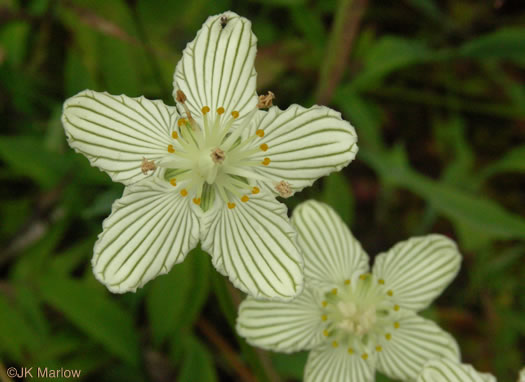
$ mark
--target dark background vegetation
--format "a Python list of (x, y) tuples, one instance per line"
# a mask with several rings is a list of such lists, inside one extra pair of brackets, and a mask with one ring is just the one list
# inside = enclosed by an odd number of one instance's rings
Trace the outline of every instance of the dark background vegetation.
[(505, 381), (515, 381), (519, 367), (525, 363), (525, 284), (525, 4), (518, 0), (411, 0), (397, 1), (351, 0), (217, 0), (213, 1), (117, 0), (52, 1), (1, 0), (0, 5), (0, 252), (0, 382), (8, 381), (4, 370), (11, 366), (81, 368), (84, 381), (274, 381), (300, 380), (307, 354), (283, 355), (255, 350), (235, 335), (233, 327), (240, 295), (211, 266), (209, 257), (197, 249), (167, 275), (157, 278), (135, 294), (111, 295), (92, 275), (90, 263), (93, 244), (113, 201), (123, 190), (67, 146), (60, 119), (63, 100), (86, 88), (155, 99), (172, 104), (172, 74), (182, 51), (208, 16), (230, 9), (250, 19), (260, 44), (256, 63), (260, 93), (273, 90), (277, 105), (324, 103), (341, 111), (357, 128), (360, 148), (357, 159), (342, 172), (317, 182), (314, 187), (287, 201), (290, 207), (310, 197), (333, 204), (371, 255), (409, 237), (437, 231), (456, 239), (464, 256), (461, 274), (425, 314), (453, 334), (461, 346), (464, 361)]

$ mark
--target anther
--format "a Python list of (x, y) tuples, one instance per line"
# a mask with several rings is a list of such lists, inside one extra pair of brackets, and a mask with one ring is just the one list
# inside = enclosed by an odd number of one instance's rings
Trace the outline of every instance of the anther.
[(393, 309), (395, 310), (393, 311), (399, 311), (400, 307), (399, 305), (394, 305)]
[(367, 360), (368, 358), (368, 354), (367, 353), (363, 353), (361, 356), (363, 360)]
[(273, 92), (270, 91), (269, 90), (267, 95), (261, 95), (259, 96), (259, 100), (257, 106), (257, 108), (261, 109), (262, 108), (269, 108), (273, 103), (273, 99), (275, 99), (275, 96)]
[(203, 115), (206, 115), (210, 110), (211, 109), (207, 106), (203, 106), (201, 110)]
[(226, 110), (222, 107), (220, 107), (216, 110), (219, 115), (222, 115), (225, 111)]
[(188, 119), (191, 125), (195, 128), (195, 122), (192, 117), (190, 111), (188, 107), (185, 103), (187, 99), (184, 93), (180, 89), (176, 91), (176, 101), (182, 104), (185, 111)]
[(344, 285), (348, 285), (352, 282), (348, 279), (344, 281)]
[(366, 280), (368, 278), (369, 274), (366, 273), (361, 275), (358, 277), (362, 280)]
[(392, 290), (388, 290), (387, 293), (387, 295), (391, 297), (392, 295), (393, 297), (393, 291)]
[(260, 191), (260, 189), (258, 187), (254, 186), (251, 191), (253, 195), (254, 194), (258, 194)]
[(336, 348), (338, 347), (338, 342), (337, 341), (333, 341), (332, 344), (333, 347)]
[(336, 295), (338, 291), (338, 289), (337, 288), (333, 288), (331, 292), (332, 294)]
[(327, 306), (327, 301), (322, 301), (322, 306), (325, 307)]
[(172, 134), (171, 133), (173, 139), (178, 139), (178, 133), (175, 131), (173, 131)]
[(387, 340), (391, 340), (392, 337), (390, 333), (386, 333), (385, 336), (385, 337)]
[(328, 330), (324, 329), (326, 330), (323, 330), (323, 335), (326, 337), (330, 336), (329, 335), (329, 334)]
[(354, 352), (353, 348), (348, 348), (348, 350), (347, 350), (349, 354), (354, 354)]
[(232, 111), (231, 114), (234, 119), (238, 118), (239, 116), (239, 112), (237, 111)]
[(394, 328), (397, 329), (401, 326), (400, 325), (399, 322), (394, 322)]
[(196, 205), (200, 205), (201, 201), (201, 198), (193, 198), (193, 201)]
[(378, 282), (378, 284), (384, 285), (385, 281), (383, 279), (379, 279)]
[(157, 167), (153, 161), (148, 161), (144, 156), (141, 165), (141, 170), (144, 175), (148, 175), (148, 171), (155, 171)]
[(267, 151), (268, 149), (268, 145), (265, 143), (264, 143), (260, 145), (260, 149), (263, 151)]
[(256, 131), (256, 135), (260, 137), (260, 138), (264, 137), (265, 133), (264, 130), (259, 129), (259, 130)]
[(266, 159), (265, 157), (261, 163), (262, 164), (266, 166), (268, 166), (269, 165), (271, 161), (270, 162), (270, 158), (266, 157)]
[(186, 197), (188, 195), (188, 191), (186, 189), (182, 189), (180, 192), (180, 194), (184, 197)]
[(245, 195), (241, 197), (241, 201), (244, 202), (248, 202), (249, 198), (247, 195)]
[(175, 178), (171, 178), (169, 181), (172, 186), (176, 186), (176, 180)]
[(177, 122), (178, 127), (180, 127), (186, 124), (187, 122), (188, 121), (184, 118), (180, 118)]
[(175, 150), (172, 144), (169, 144), (167, 149), (169, 153), (174, 153), (175, 151)]
[(235, 208), (236, 204), (231, 202), (228, 202), (227, 205), (229, 209), (231, 209)]
[(323, 321), (326, 321), (327, 319), (327, 315), (322, 315), (321, 317)]
[(281, 197), (286, 198), (292, 196), (293, 192), (291, 185), (291, 184), (283, 180), (282, 179), (275, 187), (276, 191), (278, 192)]
[(382, 351), (382, 347), (379, 345), (377, 346), (375, 347), (377, 348), (375, 348), (377, 352), (381, 352)]
[(184, 92), (179, 89), (179, 90), (176, 91), (176, 101), (181, 103), (185, 103), (186, 99), (187, 99), (184, 93)]

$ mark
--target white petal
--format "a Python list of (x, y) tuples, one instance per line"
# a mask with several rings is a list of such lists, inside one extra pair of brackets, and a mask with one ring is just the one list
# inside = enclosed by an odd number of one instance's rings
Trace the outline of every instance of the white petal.
[(446, 359), (432, 360), (426, 363), (423, 369), (418, 377), (417, 382), (496, 382), (496, 378), (490, 374), (477, 372), (470, 364), (463, 364)]
[(386, 288), (393, 291), (393, 300), (406, 309), (418, 311), (428, 306), (446, 287), (454, 279), (460, 268), (461, 256), (455, 243), (451, 240), (444, 236), (435, 234), (421, 237), (417, 237), (398, 243), (387, 252), (379, 255), (375, 259), (373, 271), (378, 278), (384, 279)]
[(295, 234), (287, 216), (286, 206), (278, 202), (272, 197), (261, 194), (250, 196), (250, 200), (245, 203), (238, 201), (235, 208), (231, 209), (217, 197), (215, 205), (203, 216), (202, 237), (202, 248), (211, 254), (214, 266), (222, 273), (228, 276), (236, 287), (255, 297), (279, 300), (290, 300), (302, 291), (303, 283), (303, 260), (295, 244)]
[(131, 98), (122, 95), (118, 96), (86, 90), (66, 100), (64, 106), (62, 120), (70, 146), (87, 157), (92, 165), (108, 173), (114, 181), (129, 184), (146, 177), (141, 171), (141, 165), (143, 158), (155, 162), (167, 153), (168, 145), (172, 143), (171, 132), (178, 117), (176, 108), (167, 106), (160, 101), (153, 101), (143, 98)]
[(356, 272), (366, 273), (368, 269), (368, 256), (363, 250), (359, 242), (355, 239), (346, 225), (333, 209), (326, 204), (311, 200), (297, 206), (293, 212), (292, 223), (298, 234), (297, 242), (303, 252), (305, 260), (305, 276), (308, 280), (320, 285), (331, 284), (341, 284)]
[(257, 130), (264, 130), (264, 137), (255, 141), (257, 145), (267, 144), (268, 149), (259, 155), (270, 158), (271, 162), (268, 166), (257, 167), (258, 171), (265, 174), (276, 183), (283, 180), (291, 184), (292, 188), (295, 192), (309, 186), (317, 179), (334, 171), (338, 171), (349, 164), (355, 157), (357, 152), (357, 138), (354, 128), (346, 121), (342, 119), (340, 113), (326, 107), (317, 105), (307, 109), (296, 104), (283, 111), (276, 107), (271, 107), (267, 113), (258, 113), (257, 118), (251, 128), (250, 134), (254, 136)]
[(429, 360), (437, 358), (445, 358), (459, 361), (458, 347), (453, 338), (434, 323), (415, 314), (408, 314), (404, 317), (399, 319), (399, 328), (392, 327), (390, 332), (391, 336), (390, 340), (383, 338), (381, 343), (382, 351), (377, 353), (377, 369), (388, 376), (394, 379), (411, 380), (415, 379), (425, 363)]
[(95, 276), (114, 293), (121, 293), (135, 290), (157, 276), (168, 272), (174, 264), (182, 262), (189, 251), (197, 245), (199, 238), (199, 223), (197, 215), (190, 205), (190, 198), (183, 198), (170, 184), (155, 177), (152, 177), (125, 189), (124, 196), (113, 204), (112, 213), (103, 223), (103, 231), (95, 245), (93, 263)]
[[(174, 77), (174, 97), (178, 89), (182, 90), (187, 98), (187, 103), (194, 116), (200, 116), (202, 107), (207, 105), (213, 111), (220, 107), (224, 107), (227, 115), (236, 110), (240, 113), (240, 120), (256, 107), (258, 100), (256, 93), (256, 74), (254, 66), (257, 39), (251, 30), (251, 25), (250, 21), (232, 12), (226, 12), (208, 18), (194, 40), (188, 44), (183, 52), (183, 56), (177, 65)], [(221, 18), (228, 20), (225, 25), (221, 22)]]
[(323, 328), (321, 318), (322, 314), (321, 307), (321, 299), (314, 290), (306, 288), (297, 298), (290, 302), (283, 302), (259, 300), (249, 297), (240, 304), (236, 328), (239, 334), (247, 339), (250, 344), (266, 349), (288, 353), (303, 350), (309, 350), (318, 345), (324, 340), (322, 334)]
[(304, 382), (324, 382), (328, 381), (333, 382), (363, 382), (374, 381), (374, 369), (371, 360), (363, 360), (359, 355), (353, 354), (349, 354), (346, 348), (339, 346), (335, 348), (329, 345), (326, 345), (312, 350), (309, 355), (305, 369)]

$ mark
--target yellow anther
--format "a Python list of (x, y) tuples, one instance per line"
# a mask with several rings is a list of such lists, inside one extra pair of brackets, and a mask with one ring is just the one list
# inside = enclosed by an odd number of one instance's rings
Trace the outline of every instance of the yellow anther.
[(392, 290), (388, 290), (387, 293), (387, 295), (391, 297), (392, 295), (393, 297), (393, 291)]
[(231, 209), (235, 208), (236, 204), (231, 202), (228, 202), (227, 205), (229, 209)]
[(327, 315), (322, 315), (322, 317), (321, 317), (323, 321), (326, 321), (327, 319)]
[(217, 113), (220, 115), (222, 115), (225, 111), (226, 110), (222, 107), (220, 107), (217, 109)]
[(383, 279), (379, 279), (378, 282), (378, 284), (384, 285), (385, 281)]
[(366, 280), (368, 278), (369, 274), (366, 273), (359, 276), (361, 277), (358, 277), (362, 280)]
[(201, 110), (203, 115), (207, 114), (210, 110), (211, 109), (207, 106), (203, 106)]
[(398, 322), (394, 322), (394, 328), (397, 329), (400, 327), (400, 323)]
[(337, 288), (333, 288), (331, 292), (332, 294), (336, 295), (338, 291), (338, 289)]
[(368, 358), (368, 354), (367, 353), (363, 353), (361, 356), (363, 360), (367, 360)]
[(391, 340), (392, 337), (390, 333), (386, 333), (385, 336), (385, 337), (387, 340)]
[(379, 345), (377, 346), (375, 347), (377, 348), (375, 348), (377, 352), (381, 352), (382, 351), (382, 347)]
[(265, 135), (264, 130), (259, 129), (259, 130), (256, 131), (256, 135), (262, 138)]
[(268, 145), (265, 143), (264, 143), (260, 145), (260, 149), (263, 151), (267, 151), (268, 149)]
[(231, 114), (234, 119), (238, 118), (239, 116), (239, 112), (237, 111), (232, 111)]
[(327, 301), (322, 301), (322, 306), (325, 307), (327, 306)]
[(182, 189), (180, 192), (180, 194), (184, 197), (186, 197), (188, 195), (188, 191), (186, 189)]
[(172, 186), (176, 186), (176, 178), (171, 178), (169, 181)]
[(330, 336), (329, 335), (329, 334), (328, 330), (324, 329), (326, 330), (323, 330), (323, 335), (326, 337)]
[(261, 163), (262, 164), (266, 166), (270, 164), (271, 160), (270, 162), (270, 158), (266, 157), (266, 159), (265, 157)]
[(351, 281), (348, 279), (344, 281), (344, 285), (350, 285)]
[(173, 131), (172, 134), (171, 133), (173, 139), (178, 139), (178, 133), (175, 131)]
[(332, 344), (333, 347), (336, 348), (338, 347), (338, 342), (337, 341), (333, 341)]
[(241, 197), (241, 201), (243, 202), (247, 202), (249, 199), (250, 198), (246, 195), (245, 195)]
[(260, 189), (258, 187), (254, 186), (251, 191), (253, 195), (254, 194), (258, 194), (260, 191)]
[(193, 198), (193, 201), (196, 205), (200, 205), (201, 201), (201, 198)]
[(177, 123), (178, 125), (178, 127), (180, 127), (186, 124), (187, 122), (188, 121), (184, 118), (180, 118), (182, 119), (179, 119)]
[(174, 153), (175, 151), (174, 147), (172, 147), (174, 146), (170, 144), (167, 149), (169, 153)]
[(394, 305), (393, 309), (395, 310), (393, 311), (399, 311), (400, 307), (399, 305)]
[(176, 91), (176, 101), (181, 103), (185, 103), (186, 99), (187, 99), (183, 91), (179, 89), (179, 90)]
[(353, 348), (348, 348), (348, 350), (347, 350), (349, 354), (354, 354), (354, 352)]

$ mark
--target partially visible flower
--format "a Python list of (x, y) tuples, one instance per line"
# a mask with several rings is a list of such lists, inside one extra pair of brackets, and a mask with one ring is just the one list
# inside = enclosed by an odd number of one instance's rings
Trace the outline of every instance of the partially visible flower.
[(518, 378), (518, 382), (525, 382), (525, 367), (524, 367), (520, 370)]
[(115, 203), (96, 245), (93, 264), (95, 276), (112, 291), (118, 293), (133, 291), (158, 275), (168, 272), (174, 264), (183, 261), (188, 252), (201, 240), (203, 249), (211, 253), (214, 266), (230, 278), (235, 286), (251, 295), (263, 298), (286, 300), (298, 295), (303, 285), (303, 261), (295, 243), (295, 235), (289, 221), (286, 206), (276, 200), (275, 196), (288, 197), (310, 185), (318, 178), (347, 165), (357, 153), (356, 135), (352, 126), (333, 110), (320, 106), (305, 108), (294, 104), (284, 111), (272, 106), (273, 92), (259, 98), (256, 93), (256, 73), (254, 67), (257, 40), (248, 20), (230, 12), (208, 18), (196, 37), (185, 49), (174, 74), (174, 94), (178, 108), (143, 98), (131, 98), (86, 90), (65, 102), (62, 119), (70, 146), (87, 157), (93, 165), (108, 173), (113, 180), (127, 185), (123, 197)]
[(481, 373), (477, 371), (469, 364), (463, 364), (447, 359), (440, 359), (438, 360), (432, 360), (426, 363), (419, 376), (418, 377), (416, 382), (496, 382), (496, 378), (492, 375), (487, 373)]
[(373, 271), (369, 273), (368, 256), (336, 213), (329, 206), (313, 201), (308, 201), (298, 206), (293, 213), (292, 222), (298, 233), (298, 243), (305, 255), (305, 287), (301, 296), (288, 303), (261, 301), (249, 297), (240, 305), (237, 326), (238, 333), (254, 345), (275, 351), (290, 352), (310, 350), (305, 372), (305, 381), (373, 381), (376, 369), (394, 379), (414, 380), (426, 362), (435, 358), (459, 359), (459, 350), (455, 340), (433, 322), (419, 316), (417, 312), (427, 307), (453, 279), (459, 270), (461, 257), (454, 242), (440, 234), (413, 238), (397, 244), (387, 252), (376, 256)]

